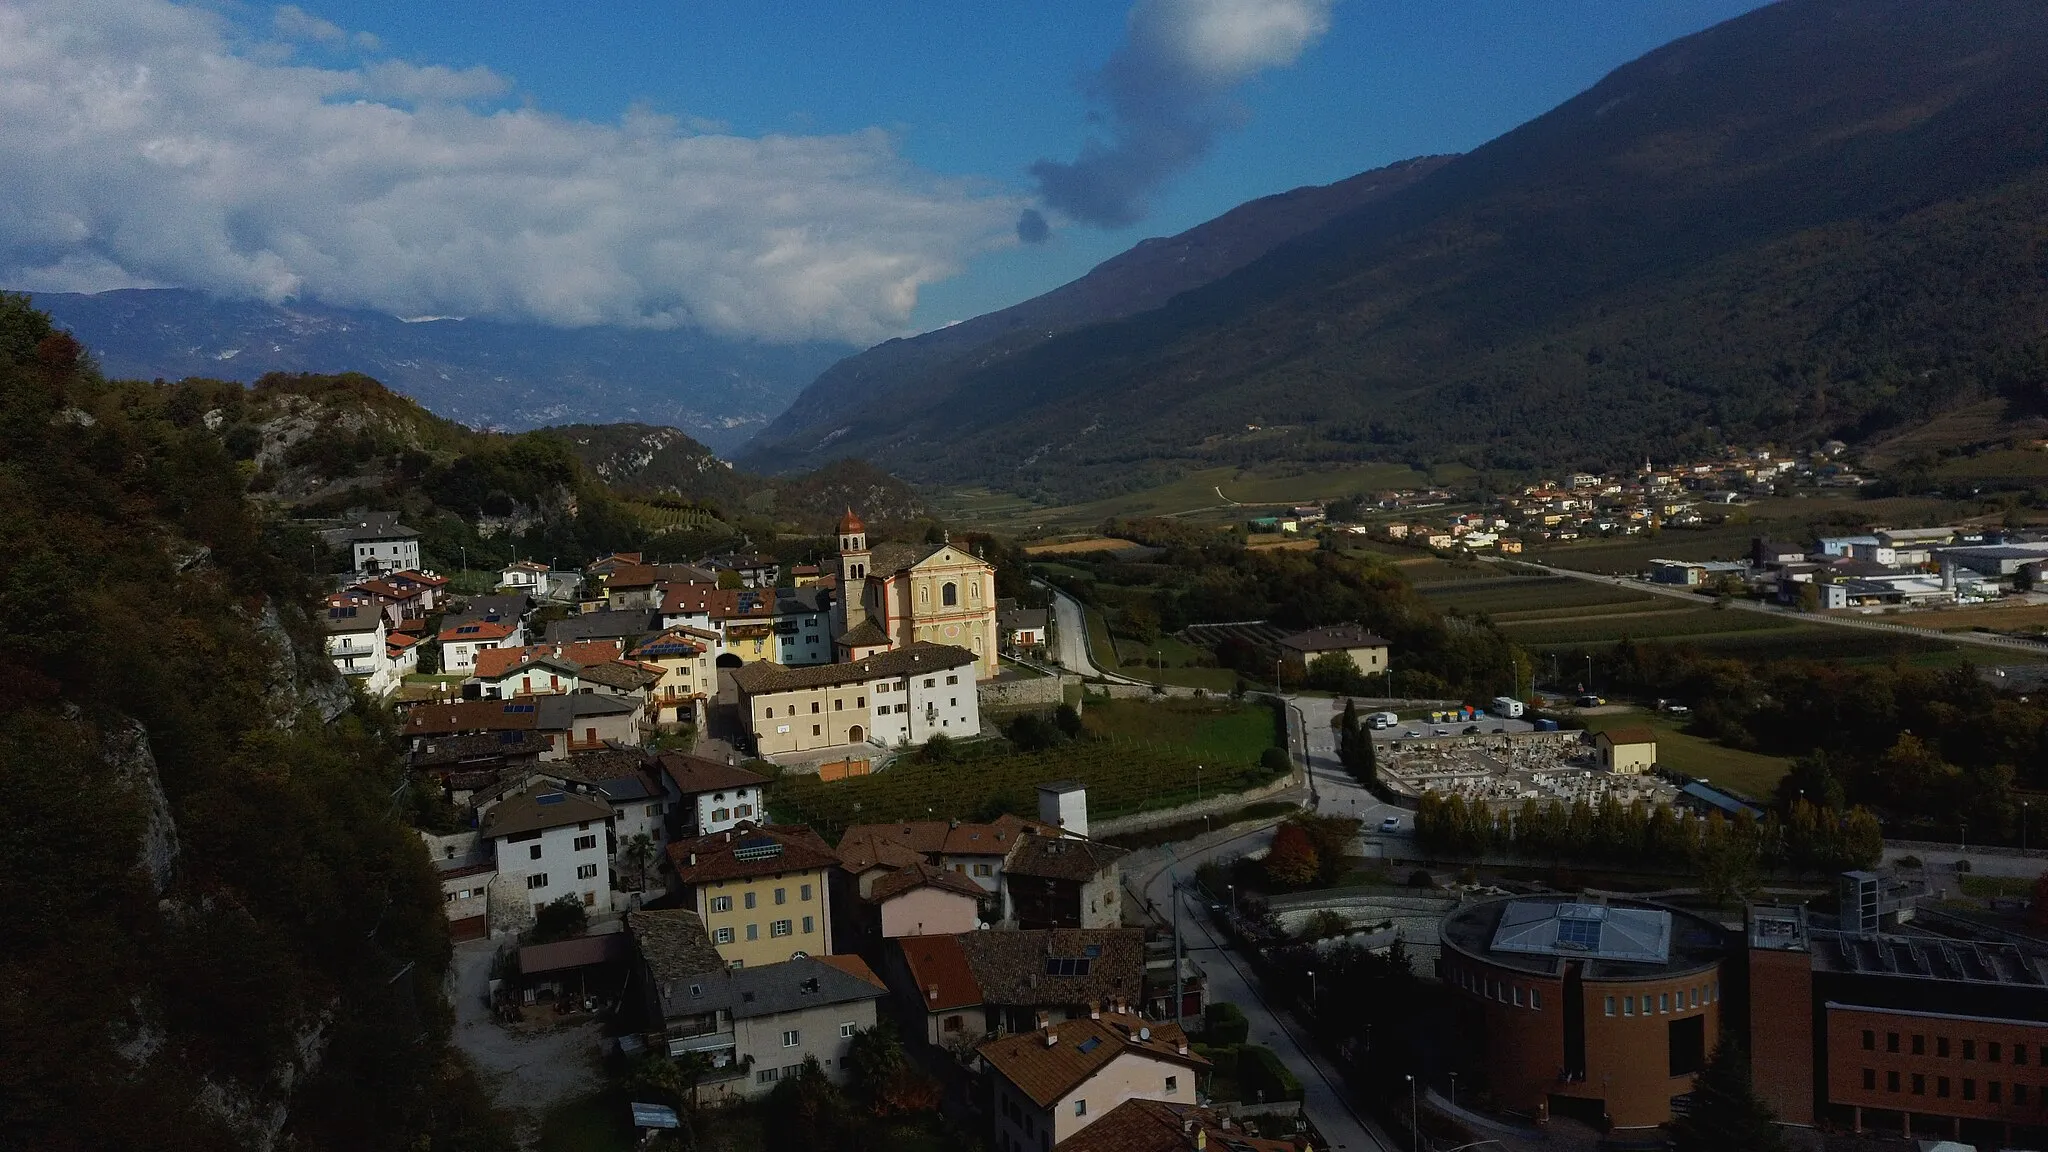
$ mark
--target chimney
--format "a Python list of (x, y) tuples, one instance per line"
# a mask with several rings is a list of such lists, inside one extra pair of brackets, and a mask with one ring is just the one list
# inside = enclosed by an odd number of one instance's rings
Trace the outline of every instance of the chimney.
[(1050, 1049), (1057, 1046), (1058, 1041), (1058, 1037), (1056, 1033), (1048, 1029), (1045, 1034), (1045, 1046)]
[(1099, 1021), (1101, 1016), (1101, 1009), (1099, 1003), (1091, 1006), (1090, 1015), (1091, 1020)]
[(697, 863), (696, 854), (693, 852), (688, 855), (688, 866), (695, 867)]

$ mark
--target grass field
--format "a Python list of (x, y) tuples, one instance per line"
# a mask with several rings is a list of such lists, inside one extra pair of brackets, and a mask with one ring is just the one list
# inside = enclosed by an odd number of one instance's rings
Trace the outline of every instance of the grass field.
[(1615, 642), (1624, 638), (1648, 641), (1758, 631), (1785, 630), (1791, 626), (1783, 618), (1751, 612), (1699, 608), (1676, 611), (1656, 611), (1641, 615), (1596, 615), (1581, 619), (1540, 619), (1503, 622), (1500, 627), (1507, 635), (1526, 646)]
[(1663, 766), (1725, 786), (1759, 801), (1770, 799), (1778, 780), (1790, 769), (1791, 760), (1729, 748), (1682, 731), (1680, 725), (1655, 712), (1628, 712), (1584, 717), (1590, 731), (1604, 731), (1625, 727), (1648, 727), (1657, 733), (1657, 760)]
[(2003, 632), (2036, 632), (2048, 627), (2048, 604), (2002, 604), (1943, 609), (1935, 611), (1896, 614), (1891, 622), (1944, 630), (1962, 630), (1982, 628)]
[(1213, 701), (1088, 701), (1084, 717), (1097, 737), (1034, 753), (977, 754), (978, 749), (950, 762), (931, 762), (918, 755), (904, 756), (874, 775), (827, 784), (812, 775), (784, 776), (769, 786), (769, 804), (776, 819), (807, 822), (834, 843), (848, 824), (920, 818), (987, 818), (998, 810), (1035, 813), (1035, 787), (1049, 781), (1074, 778), (1088, 787), (1091, 819), (1102, 819), (1190, 802), (1198, 797), (1241, 791), (1269, 782), (1275, 775), (1258, 764), (1261, 752), (1278, 741), (1273, 712), (1262, 706)]
[(1675, 602), (1663, 597), (1569, 577), (1551, 577), (1492, 579), (1483, 583), (1439, 584), (1420, 589), (1430, 602), (1441, 609), (1454, 608), (1468, 615), (1484, 613), (1499, 619), (1506, 614), (1574, 609), (1583, 610), (1610, 605), (1625, 606)]
[(2048, 452), (2037, 449), (2003, 449), (1982, 452), (1974, 456), (1957, 457), (1944, 461), (1933, 470), (1934, 477), (1943, 480), (2007, 479), (2023, 481), (2048, 481)]
[(1335, 469), (1280, 473), (1224, 467), (1196, 470), (1162, 486), (1079, 504), (1047, 507), (981, 487), (940, 493), (933, 502), (938, 512), (956, 524), (1024, 535), (1098, 527), (1103, 521), (1116, 516), (1180, 516), (1198, 512), (1219, 520), (1239, 519), (1270, 507), (1332, 499), (1385, 488), (1411, 488), (1430, 484), (1431, 478), (1401, 465), (1374, 464)]
[(1134, 661), (1150, 654), (1151, 646), (1112, 639), (1100, 608), (1086, 605), (1090, 654), (1105, 670), (1133, 678), (1171, 685), (1200, 688), (1221, 693), (1229, 693), (1236, 685), (1237, 673), (1225, 668), (1184, 666), (1207, 654), (1171, 637), (1160, 637), (1159, 657), (1179, 665), (1162, 669), (1134, 663), (1127, 665), (1122, 662), (1127, 657)]
[(1034, 557), (1050, 555), (1073, 554), (1083, 554), (1099, 552), (1122, 552), (1134, 550), (1152, 551), (1133, 541), (1113, 537), (1091, 536), (1076, 540), (1031, 545), (1025, 548), (1026, 554)]

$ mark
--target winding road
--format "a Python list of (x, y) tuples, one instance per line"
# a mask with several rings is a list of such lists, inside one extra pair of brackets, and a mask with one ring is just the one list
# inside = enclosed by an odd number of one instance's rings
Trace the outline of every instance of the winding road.
[(1098, 678), (1114, 683), (1150, 686), (1149, 682), (1106, 671), (1092, 661), (1088, 643), (1089, 635), (1085, 611), (1075, 598), (1047, 582), (1035, 581), (1051, 593), (1053, 601), (1053, 640), (1056, 656), (1062, 667), (1085, 678)]

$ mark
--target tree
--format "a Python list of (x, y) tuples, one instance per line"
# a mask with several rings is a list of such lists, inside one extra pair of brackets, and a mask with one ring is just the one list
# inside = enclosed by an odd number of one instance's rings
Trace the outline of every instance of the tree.
[(1365, 678), (1348, 652), (1342, 651), (1330, 651), (1314, 657), (1307, 666), (1307, 682), (1312, 686), (1334, 692), (1363, 691)]
[(1083, 731), (1083, 721), (1080, 713), (1073, 705), (1063, 702), (1055, 710), (1053, 716), (1053, 724), (1062, 733), (1070, 739), (1079, 738)]
[(643, 831), (629, 838), (624, 846), (623, 855), (636, 876), (638, 887), (644, 890), (647, 886), (647, 876), (650, 865), (656, 853), (655, 845), (649, 834)]
[(1748, 1059), (1737, 1041), (1725, 1035), (1718, 1043), (1703, 1072), (1695, 1079), (1692, 1107), (1671, 1125), (1674, 1152), (1782, 1152), (1786, 1147), (1773, 1113), (1755, 1093)]
[(1269, 882), (1279, 888), (1304, 888), (1314, 884), (1319, 877), (1321, 864), (1311, 838), (1300, 823), (1288, 822), (1281, 825), (1276, 831), (1265, 862), (1265, 871)]
[(536, 913), (531, 943), (544, 943), (583, 935), (587, 928), (587, 912), (579, 897), (572, 895), (565, 895), (542, 906)]
[(2036, 880), (2033, 887), (2032, 899), (2029, 911), (2029, 922), (2037, 929), (2048, 928), (2048, 871), (2044, 871)]

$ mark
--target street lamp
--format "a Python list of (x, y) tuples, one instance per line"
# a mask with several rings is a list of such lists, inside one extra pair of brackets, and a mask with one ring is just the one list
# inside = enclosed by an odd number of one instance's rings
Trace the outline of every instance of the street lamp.
[(2027, 821), (2029, 802), (2023, 799), (2022, 806), (2021, 847), (2023, 854), (2026, 850)]
[(1238, 907), (1235, 892), (1235, 888), (1234, 883), (1226, 885), (1229, 895), (1232, 915), (1235, 916), (1238, 912)]
[(1410, 1074), (1405, 1077), (1410, 1088), (1411, 1102), (1411, 1146), (1415, 1152), (1421, 1152), (1421, 1136), (1419, 1128), (1415, 1075)]
[(1450, 1099), (1451, 1107), (1455, 1110), (1457, 1106), (1456, 1101), (1456, 1093), (1457, 1073), (1453, 1071), (1448, 1074), (1450, 1083)]
[(1312, 1012), (1316, 1010), (1318, 998), (1315, 977), (1315, 972), (1307, 969), (1306, 974), (1310, 983), (1311, 997), (1311, 1008)]

